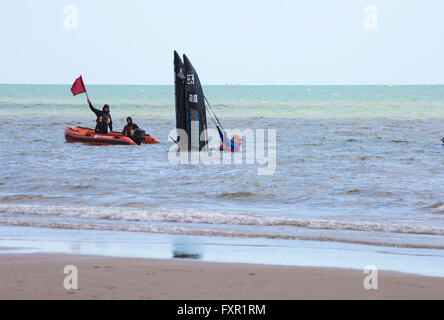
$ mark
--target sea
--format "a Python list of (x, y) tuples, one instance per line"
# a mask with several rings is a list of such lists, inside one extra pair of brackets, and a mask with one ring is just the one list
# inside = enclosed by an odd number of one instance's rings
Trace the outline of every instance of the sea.
[[(0, 89), (0, 243), (1, 253), (46, 252), (78, 253), (108, 256), (199, 259), (205, 261), (336, 267), (360, 269), (370, 265), (386, 270), (444, 277), (444, 146), (440, 139), (444, 136), (444, 86), (245, 86), (239, 85), (205, 86), (204, 91), (212, 110), (226, 129), (275, 132), (275, 169), (268, 175), (257, 174), (262, 163), (174, 163), (170, 160), (176, 144), (170, 139), (175, 129), (174, 86), (93, 85), (87, 86), (89, 97), (97, 109), (109, 103), (115, 131), (121, 131), (128, 116), (148, 133), (160, 140), (161, 144), (137, 146), (97, 146), (65, 142), (64, 133), (67, 126), (95, 127), (95, 115), (89, 110), (85, 95), (72, 96), (69, 85), (17, 85), (1, 84)], [(209, 127), (215, 128), (212, 113), (207, 113)], [(219, 156), (220, 151), (212, 150), (213, 155)]]

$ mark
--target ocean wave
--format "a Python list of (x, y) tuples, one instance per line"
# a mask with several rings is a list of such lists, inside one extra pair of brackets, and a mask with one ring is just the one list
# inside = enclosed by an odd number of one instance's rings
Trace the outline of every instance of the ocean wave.
[(219, 198), (232, 199), (236, 199), (255, 198), (270, 198), (274, 196), (270, 194), (252, 193), (254, 192), (243, 191), (239, 191), (241, 192), (225, 192), (217, 196)]
[(107, 207), (50, 206), (32, 205), (0, 205), (0, 213), (15, 215), (19, 217), (23, 215), (40, 216), (75, 217), (73, 218), (125, 221), (162, 222), (189, 224), (224, 225), (286, 227), (292, 227), (313, 229), (330, 230), (367, 231), (407, 234), (436, 235), (444, 235), (444, 227), (413, 224), (385, 223), (370, 221), (351, 221), (328, 219), (311, 219), (259, 216), (247, 213), (230, 213), (219, 211), (184, 209), (151, 208)]
[(438, 202), (426, 208), (431, 209), (434, 213), (443, 214), (444, 214), (444, 202)]
[[(48, 196), (36, 194), (16, 194), (12, 195), (8, 195), (1, 197), (0, 198), (1, 201), (7, 201), (5, 202), (12, 201), (21, 201), (25, 200), (28, 201), (33, 200), (31, 201), (38, 200), (57, 200), (64, 199), (67, 197), (61, 196)], [(33, 191), (43, 188), (43, 186), (34, 187)]]
[(399, 242), (379, 239), (368, 239), (360, 237), (353, 238), (337, 236), (311, 235), (294, 235), (279, 233), (280, 234), (261, 232), (242, 232), (236, 231), (204, 228), (173, 226), (161, 226), (147, 225), (125, 224), (99, 223), (63, 222), (27, 220), (4, 220), (0, 219), (0, 225), (7, 226), (48, 228), (55, 229), (82, 230), (112, 231), (129, 232), (142, 232), (160, 234), (199, 236), (241, 238), (259, 238), (289, 240), (334, 242), (389, 247), (427, 249), (444, 249), (443, 245), (434, 245), (422, 243), (413, 243)]

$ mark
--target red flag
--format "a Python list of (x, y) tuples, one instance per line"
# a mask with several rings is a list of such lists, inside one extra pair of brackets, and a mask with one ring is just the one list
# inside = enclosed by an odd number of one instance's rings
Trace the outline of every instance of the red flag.
[(87, 92), (86, 91), (86, 89), (81, 75), (74, 83), (71, 89), (72, 94), (75, 96), (79, 94)]

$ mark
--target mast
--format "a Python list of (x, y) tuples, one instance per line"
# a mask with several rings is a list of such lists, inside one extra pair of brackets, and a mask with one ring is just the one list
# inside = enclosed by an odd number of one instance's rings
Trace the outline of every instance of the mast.
[(205, 100), (200, 80), (196, 71), (187, 56), (185, 54), (183, 57), (185, 72), (185, 78), (184, 82), (185, 86), (186, 115), (188, 124), (188, 141), (189, 151), (194, 150), (202, 150), (208, 143), (208, 136), (201, 136), (204, 131), (206, 134), (207, 126)]
[[(175, 85), (175, 99), (176, 121), (176, 128), (179, 129), (185, 130), (189, 136), (189, 128), (188, 123), (186, 106), (185, 97), (185, 72), (184, 65), (178, 53), (174, 50), (174, 63)], [(177, 139), (179, 140), (179, 136)]]

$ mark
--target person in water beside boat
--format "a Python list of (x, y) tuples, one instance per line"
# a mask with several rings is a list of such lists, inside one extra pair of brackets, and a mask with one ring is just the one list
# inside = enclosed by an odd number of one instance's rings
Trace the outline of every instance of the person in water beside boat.
[(223, 132), (217, 125), (217, 127), (222, 143), (219, 148), (220, 151), (237, 152), (239, 152), (242, 144), (243, 143), (243, 139), (240, 135), (235, 134), (231, 140), (228, 139), (225, 131)]
[(95, 132), (98, 133), (107, 134), (108, 132), (108, 126), (110, 130), (111, 133), (113, 131), (113, 127), (112, 120), (110, 113), (109, 105), (105, 104), (102, 110), (97, 110), (99, 109), (94, 108), (89, 98), (87, 101), (92, 112), (94, 112), (97, 117), (96, 121), (96, 125)]

